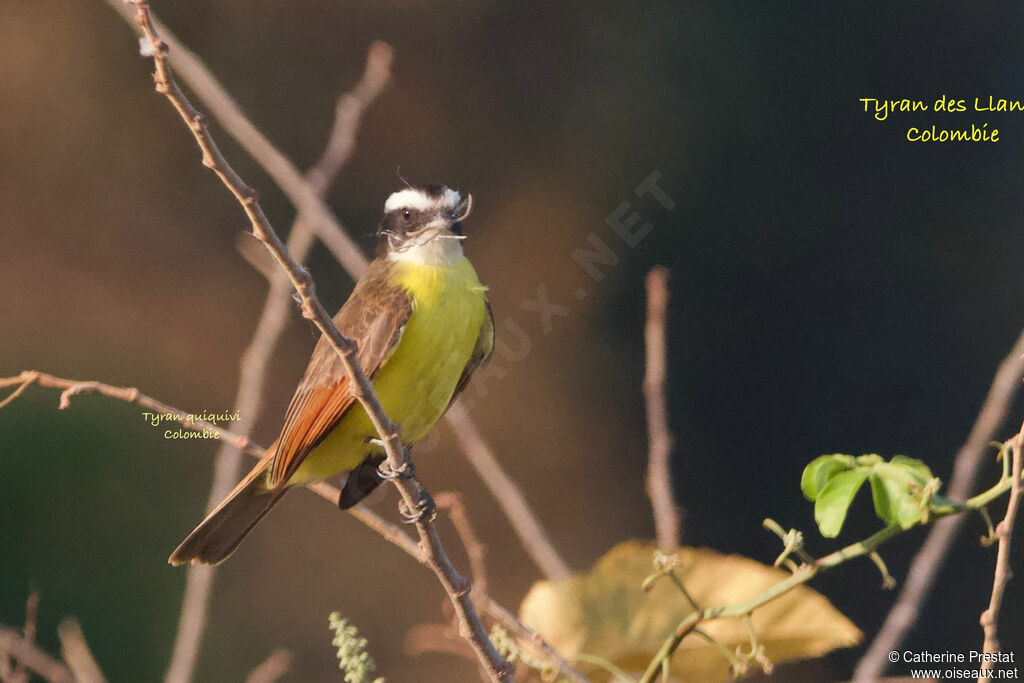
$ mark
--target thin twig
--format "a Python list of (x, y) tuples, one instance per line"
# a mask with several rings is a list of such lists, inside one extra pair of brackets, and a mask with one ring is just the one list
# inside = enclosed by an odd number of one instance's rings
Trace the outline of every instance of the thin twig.
[(450, 407), (445, 416), (445, 420), (455, 435), (460, 448), (510, 522), (526, 552), (549, 581), (564, 581), (571, 577), (572, 571), (556, 549), (543, 525), (530, 507), (517, 483), (506, 473), (464, 406), (460, 398)]
[[(871, 644), (858, 663), (853, 676), (854, 683), (870, 683), (880, 678), (889, 664), (888, 654), (898, 649), (912, 626), (917, 623), (921, 607), (932, 589), (936, 576), (943, 566), (954, 541), (964, 524), (964, 516), (957, 516), (934, 525), (913, 560), (898, 598)], [(1007, 416), (1011, 402), (1019, 387), (1024, 370), (1024, 330), (1000, 365), (967, 440), (956, 455), (954, 469), (946, 495), (953, 500), (965, 499), (972, 488), (988, 447)]]
[(693, 631), (698, 622), (724, 618), (747, 617), (756, 609), (784, 595), (799, 586), (808, 582), (820, 573), (833, 569), (854, 559), (868, 556), (889, 540), (917, 526), (927, 525), (938, 519), (980, 509), (1011, 490), (1014, 485), (1021, 486), (1019, 469), (1015, 478), (1004, 476), (993, 486), (961, 504), (951, 504), (931, 505), (927, 519), (923, 518), (906, 528), (894, 524), (882, 529), (863, 540), (853, 543), (809, 563), (796, 567), (790, 576), (770, 586), (751, 598), (729, 605), (702, 608), (689, 613), (680, 623), (675, 632), (667, 638), (639, 683), (652, 683), (662, 665), (666, 663), (678, 647), (685, 635)]
[[(291, 312), (291, 284), (286, 273), (274, 265), (265, 304), (251, 341), (241, 357), (239, 382), (233, 406), (239, 418), (237, 429), (250, 434), (260, 417), (265, 379), (272, 355)], [(320, 197), (324, 196), (340, 169), (350, 156), (362, 114), (384, 88), (389, 80), (393, 51), (388, 44), (377, 41), (369, 48), (363, 77), (353, 91), (339, 98), (330, 137), (320, 160), (307, 173), (307, 179)], [(186, 683), (191, 680), (204, 634), (215, 570), (212, 565), (189, 565), (179, 622), (171, 659), (165, 677), (165, 683)], [(242, 452), (225, 442), (218, 450), (206, 509), (209, 514), (230, 491), (238, 478)], [(314, 243), (311, 222), (301, 213), (290, 230), (287, 247), (297, 261), (304, 262)]]
[[(436, 508), (445, 510), (460, 539), (468, 557), (470, 565), (470, 577), (473, 587), (486, 593), (487, 587), (487, 577), (484, 546), (477, 537), (469, 520), (461, 495), (453, 491), (443, 491), (435, 496)], [(454, 654), (475, 661), (472, 651), (466, 645), (465, 641), (458, 636), (458, 624), (454, 621), (450, 623), (425, 623), (414, 626), (407, 631), (404, 640), (406, 652), (416, 655), (432, 652)]]
[[(998, 623), (1005, 587), (1012, 575), (1010, 567), (1010, 556), (1012, 535), (1021, 495), (1022, 451), (1024, 447), (1024, 424), (1011, 445), (1012, 457), (1012, 483), (1006, 512), (1003, 519), (996, 527), (996, 534), (998, 538), (998, 549), (991, 596), (988, 608), (982, 613), (980, 621), (984, 632), (983, 652), (990, 655), (1001, 651), (998, 638)], [(981, 671), (992, 670), (994, 662), (992, 658), (982, 661)], [(979, 683), (988, 679), (982, 674), (978, 679)], [(1004, 452), (1004, 457), (1010, 454)]]
[(57, 631), (61, 646), (62, 657), (75, 678), (76, 683), (105, 683), (106, 679), (102, 673), (86, 641), (79, 622), (72, 617), (66, 617), (59, 623)]
[(0, 653), (9, 656), (32, 671), (41, 678), (51, 683), (74, 683), (73, 673), (61, 662), (39, 648), (36, 644), (25, 637), (19, 630), (0, 624)]
[[(158, 20), (154, 18), (151, 25), (171, 51), (168, 59), (175, 69), (181, 72), (188, 85), (207, 105), (227, 132), (260, 164), (305, 219), (309, 221), (313, 230), (332, 253), (354, 277), (358, 278), (366, 269), (367, 263), (358, 247), (340, 227), (340, 223), (296, 166), (269, 141), (247, 118), (236, 101), (231, 97), (197, 56), (190, 51)], [(145, 35), (135, 19), (134, 3), (123, 0), (104, 0), (141, 35)]]
[[(400, 427), (387, 417), (358, 359), (356, 344), (341, 334), (316, 295), (314, 282), (309, 272), (295, 261), (273, 229), (262, 210), (255, 191), (242, 180), (228, 163), (214, 142), (204, 119), (191, 104), (174, 80), (166, 56), (169, 48), (157, 35), (145, 0), (132, 0), (137, 10), (136, 19), (152, 48), (156, 89), (167, 97), (192, 132), (202, 152), (203, 163), (214, 171), (240, 204), (248, 217), (255, 236), (264, 243), (286, 271), (302, 301), (303, 315), (314, 322), (336, 351), (350, 379), (350, 391), (366, 412), (375, 430), (383, 442), (389, 466), (398, 476), (392, 480), (401, 495), (407, 510), (417, 510), (429, 497), (409, 468), (408, 456), (401, 444)], [(511, 680), (511, 668), (492, 645), (472, 603), (466, 580), (457, 572), (447, 556), (431, 515), (420, 514), (415, 523), (425, 557), (452, 603), (459, 620), (461, 633), (472, 645), (483, 667), (493, 681)]]
[[(14, 377), (0, 379), (0, 387), (24, 383), (26, 376), (41, 387), (63, 389), (86, 385), (93, 391), (104, 396), (148, 407), (163, 414), (177, 417), (187, 415), (184, 411), (161, 402), (133, 388), (118, 387), (94, 381), (86, 382), (57, 377), (36, 371), (26, 371)], [(536, 647), (559, 671), (561, 675), (575, 683), (587, 683), (587, 679), (577, 671), (541, 636), (524, 625), (519, 619), (484, 592), (475, 587), (471, 591), (474, 601), (488, 614), (518, 638)], [(354, 517), (421, 564), (427, 565), (428, 561), (417, 542), (396, 525), (389, 522), (364, 506), (356, 505), (348, 511)], [(258, 459), (264, 455), (264, 449), (245, 436), (236, 435), (212, 423), (182, 420), (181, 426), (198, 431), (210, 431), (220, 438), (246, 444), (243, 449), (246, 454)], [(341, 492), (338, 487), (322, 482), (307, 485), (306, 488), (336, 507)]]
[(669, 428), (665, 392), (667, 347), (665, 318), (668, 300), (668, 286), (669, 270), (658, 265), (649, 272), (646, 280), (647, 298), (647, 320), (645, 328), (646, 368), (643, 382), (648, 428), (649, 453), (646, 477), (646, 491), (651, 500), (658, 545), (663, 552), (670, 553), (678, 548), (681, 539), (682, 511), (675, 499), (672, 488), (670, 458), (673, 446), (673, 438)]
[(453, 491), (446, 491), (438, 494), (434, 499), (439, 509), (447, 509), (449, 518), (455, 528), (466, 551), (470, 565), (470, 575), (473, 586), (485, 592), (487, 591), (486, 549), (476, 535), (469, 520), (461, 495)]
[(273, 683), (287, 673), (291, 666), (291, 653), (286, 649), (281, 648), (274, 651), (259, 665), (251, 671), (246, 679), (246, 683)]
[[(229, 441), (237, 448), (253, 455), (261, 453), (263, 449), (255, 449), (247, 436), (232, 433), (219, 427), (214, 423), (196, 419), (194, 414), (190, 414), (143, 394), (136, 387), (120, 387), (94, 381), (83, 381), (57, 377), (43, 372), (27, 370), (14, 377), (0, 379), (0, 386), (15, 384), (35, 384), (41, 387), (62, 389), (58, 407), (61, 411), (70, 407), (70, 398), (76, 395), (94, 392), (112, 398), (146, 407), (157, 413), (174, 417), (181, 426), (198, 431), (208, 431), (216, 434), (220, 440)], [(9, 380), (19, 380), (13, 383)]]
[[(1, 409), (19, 397), (21, 394), (31, 382), (27, 380), (23, 380), (20, 378), (12, 378), (18, 380), (19, 386), (5, 398), (0, 401), (0, 409)], [(4, 386), (10, 386), (9, 385), (0, 385), (0, 389)]]
[[(32, 591), (26, 601), (25, 616), (23, 634), (27, 643), (34, 644), (36, 636), (38, 623), (38, 614), (40, 598), (38, 591)], [(27, 683), (30, 677), (27, 667), (22, 662), (18, 662), (9, 678), (4, 678), (5, 673), (0, 670), (0, 680), (5, 681), (10, 680), (11, 683)], [(28, 383), (22, 383), (20, 391), (26, 387)], [(12, 398), (8, 396), (8, 401), (0, 403), (0, 408)], [(16, 398), (18, 391), (11, 395)]]
[[(184, 81), (230, 134), (268, 174), (299, 211), (300, 215), (312, 215), (314, 231), (350, 275), (357, 279), (365, 271), (368, 262), (327, 207), (316, 200), (316, 191), (297, 169), (246, 117), (239, 106), (203, 63), (157, 20), (153, 19), (156, 29), (171, 50), (167, 58)], [(512, 525), (525, 550), (547, 579), (557, 581), (569, 578), (572, 572), (549, 538), (547, 531), (528, 504), (519, 487), (505, 471), (461, 404), (458, 400), (446, 414), (445, 420), (456, 434), (461, 449)], [(134, 13), (123, 0), (104, 0), (138, 31)]]

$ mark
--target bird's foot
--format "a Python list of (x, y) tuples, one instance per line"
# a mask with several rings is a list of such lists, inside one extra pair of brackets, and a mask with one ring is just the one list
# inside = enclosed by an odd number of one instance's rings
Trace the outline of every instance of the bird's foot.
[(406, 453), (403, 464), (397, 468), (393, 467), (387, 457), (377, 466), (377, 473), (381, 479), (388, 481), (402, 478), (407, 479), (412, 479), (415, 475), (415, 467)]
[(399, 505), (399, 511), (403, 519), (403, 522), (409, 524), (416, 524), (426, 519), (432, 522), (436, 517), (436, 504), (432, 497), (425, 490), (421, 490), (419, 500), (416, 502), (414, 510), (410, 511), (403, 500)]

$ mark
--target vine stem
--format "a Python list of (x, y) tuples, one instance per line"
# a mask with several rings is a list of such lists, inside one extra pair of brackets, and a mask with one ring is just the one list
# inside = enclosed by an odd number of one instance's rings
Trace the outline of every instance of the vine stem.
[(969, 511), (979, 510), (1012, 489), (1021, 489), (1021, 471), (1018, 463), (1012, 477), (1003, 477), (992, 487), (960, 504), (935, 505), (931, 509), (927, 523), (918, 522), (906, 528), (894, 525), (882, 529), (863, 540), (853, 543), (811, 562), (798, 566), (791, 575), (747, 600), (730, 605), (705, 608), (691, 612), (683, 618), (671, 635), (666, 639), (641, 678), (639, 683), (653, 683), (661, 669), (674, 653), (684, 638), (702, 622), (725, 618), (745, 617), (761, 606), (784, 595), (794, 588), (808, 582), (820, 573), (834, 568), (854, 559), (870, 555), (886, 542), (912, 528), (925, 525), (942, 518)]
[[(998, 637), (998, 623), (1005, 587), (1012, 575), (1010, 564), (1011, 539), (1021, 496), (1022, 450), (1024, 438), (1024, 424), (1011, 445), (1012, 458), (1010, 494), (1004, 519), (995, 527), (998, 544), (997, 557), (989, 606), (982, 614), (980, 620), (984, 632), (983, 653), (990, 654), (1001, 652)], [(994, 663), (990, 658), (981, 664), (981, 671), (992, 670)], [(988, 679), (982, 674), (978, 679), (979, 683)], [(1004, 459), (1009, 455), (1005, 450), (1003, 454)]]

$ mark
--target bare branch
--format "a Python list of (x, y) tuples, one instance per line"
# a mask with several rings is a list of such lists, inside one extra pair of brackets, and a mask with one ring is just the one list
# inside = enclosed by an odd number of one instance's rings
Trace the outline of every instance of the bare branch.
[[(40, 600), (38, 591), (32, 591), (26, 600), (25, 617), (23, 631), (24, 638), (29, 645), (34, 644), (37, 631), (39, 602)], [(23, 662), (18, 662), (12, 671), (10, 667), (10, 662), (0, 646), (0, 681), (12, 683), (27, 683), (30, 677), (27, 667)], [(23, 382), (19, 390), (3, 402), (0, 402), (0, 408), (15, 397), (29, 384)]]
[[(299, 211), (301, 217), (309, 214), (313, 230), (352, 277), (357, 279), (365, 270), (368, 263), (333, 214), (317, 198), (316, 175), (305, 180), (295, 167), (246, 117), (239, 106), (197, 57), (169, 32), (159, 21), (154, 19), (156, 29), (170, 49), (167, 59), (196, 95), (231, 135), (269, 175)], [(520, 489), (505, 471), (459, 401), (445, 415), (446, 421), (456, 434), (462, 451), (506, 515), (530, 557), (549, 580), (563, 580), (571, 577), (571, 571), (550, 540), (544, 527), (526, 501)], [(123, 0), (104, 0), (138, 31), (134, 13)], [(352, 148), (339, 139), (334, 157)], [(345, 103), (339, 102), (339, 110)]]
[(53, 683), (74, 683), (74, 678), (70, 669), (60, 662), (39, 648), (18, 630), (4, 625), (0, 625), (0, 653), (9, 656), (35, 673), (44, 680)]
[(572, 571), (553, 545), (544, 527), (528, 504), (519, 487), (504, 470), (488, 444), (465, 409), (463, 402), (460, 398), (449, 409), (445, 416), (445, 420), (455, 434), (460, 448), (511, 523), (527, 553), (547, 578), (552, 581), (562, 581), (571, 577)]
[[(935, 577), (943, 566), (952, 544), (964, 523), (963, 515), (936, 522), (909, 568), (906, 580), (897, 600), (870, 646), (858, 663), (852, 679), (855, 683), (868, 683), (879, 679), (889, 663), (888, 656), (890, 652), (897, 650), (912, 626), (917, 622), (921, 606), (933, 587)], [(1024, 370), (1024, 332), (1022, 332), (1009, 353), (1000, 365), (967, 440), (956, 455), (954, 469), (946, 495), (953, 500), (965, 500), (973, 487), (986, 450), (1007, 416), (1011, 402), (1019, 387)]]
[(246, 679), (246, 683), (273, 683), (287, 673), (291, 666), (291, 653), (286, 649), (281, 648), (274, 651), (262, 663), (252, 670)]
[[(304, 218), (310, 221), (311, 227), (332, 253), (354, 277), (358, 278), (365, 270), (367, 262), (358, 247), (340, 227), (339, 221), (316, 193), (314, 186), (307, 182), (295, 165), (270, 142), (247, 118), (236, 101), (229, 95), (198, 57), (190, 51), (158, 20), (153, 19), (152, 25), (170, 51), (166, 58), (182, 74), (189, 86), (207, 105), (227, 132), (263, 167)], [(139, 34), (144, 35), (135, 18), (134, 4), (120, 0), (105, 0), (107, 4), (126, 20)]]
[[(291, 284), (286, 273), (273, 264), (267, 298), (252, 339), (241, 357), (239, 382), (234, 402), (235, 412), (240, 416), (238, 430), (250, 434), (260, 416), (267, 368), (290, 313)], [(350, 156), (362, 114), (389, 81), (392, 50), (387, 44), (377, 41), (369, 48), (364, 75), (353, 91), (339, 98), (331, 134), (321, 159), (307, 173), (307, 178), (320, 198), (324, 195), (340, 169)], [(209, 565), (189, 565), (180, 618), (171, 659), (164, 683), (185, 683), (191, 679), (198, 657), (205, 627), (215, 568)], [(218, 451), (206, 510), (208, 514), (229, 493), (238, 478), (242, 452), (225, 442)], [(313, 246), (314, 237), (311, 223), (301, 213), (291, 227), (287, 247), (297, 261), (304, 262)], [(261, 245), (261, 255), (267, 255)]]
[(41, 387), (63, 389), (58, 406), (61, 410), (70, 407), (70, 397), (82, 393), (98, 393), (105, 396), (149, 408), (156, 413), (173, 416), (182, 426), (198, 431), (209, 431), (217, 434), (219, 439), (231, 442), (234, 447), (252, 454), (262, 453), (262, 449), (254, 449), (251, 441), (247, 436), (234, 434), (217, 426), (216, 424), (196, 419), (189, 419), (189, 414), (143, 394), (135, 387), (120, 387), (93, 381), (82, 381), (58, 377), (38, 371), (27, 370), (14, 377), (0, 379), (0, 387), (16, 384), (36, 384)]
[(105, 683), (105, 679), (87, 644), (79, 622), (74, 617), (64, 617), (58, 626), (58, 635), (61, 645), (62, 657), (73, 674), (76, 683)]
[(646, 368), (643, 382), (648, 428), (649, 453), (646, 480), (646, 489), (652, 505), (658, 545), (663, 552), (670, 553), (678, 548), (681, 538), (682, 511), (675, 500), (671, 482), (670, 459), (674, 440), (670, 432), (665, 396), (666, 358), (667, 352), (665, 319), (668, 300), (668, 270), (658, 265), (649, 272), (646, 280), (647, 298), (647, 320), (645, 328)]
[(435, 496), (435, 502), (439, 508), (448, 510), (450, 520), (455, 528), (466, 551), (470, 564), (470, 575), (473, 586), (487, 592), (487, 574), (485, 558), (486, 552), (485, 548), (476, 535), (469, 520), (461, 495), (453, 491), (445, 491)]
[[(575, 683), (587, 683), (587, 679), (578, 672), (553, 648), (538, 634), (527, 627), (486, 593), (473, 587), (472, 596), (482, 609), (517, 637), (535, 647), (559, 669), (560, 674)], [(22, 384), (26, 376), (32, 377), (34, 383), (51, 388), (65, 388), (87, 384), (97, 393), (108, 397), (149, 407), (166, 415), (183, 416), (186, 412), (165, 404), (132, 388), (116, 387), (98, 382), (85, 383), (58, 377), (35, 371), (26, 371), (17, 376), (9, 378), (0, 378), (0, 387)], [(411, 538), (400, 528), (384, 519), (363, 505), (356, 505), (347, 512), (421, 564), (429, 564), (416, 541)], [(264, 449), (252, 443), (248, 437), (235, 435), (211, 423), (182, 421), (182, 426), (199, 431), (205, 430), (215, 433), (221, 439), (230, 439), (247, 444), (244, 449), (245, 453), (257, 459), (263, 456)], [(307, 485), (306, 488), (336, 507), (340, 494), (338, 487), (323, 482)], [(0, 646), (5, 633), (0, 631)]]
[[(980, 620), (984, 633), (983, 652), (990, 655), (1001, 651), (998, 638), (998, 623), (1005, 587), (1012, 575), (1009, 562), (1013, 529), (1020, 502), (1021, 491), (1022, 453), (1024, 446), (1024, 424), (1011, 445), (1012, 459), (1011, 474), (1012, 478), (1010, 494), (1004, 519), (996, 526), (996, 534), (998, 538), (998, 549), (991, 596), (989, 606), (982, 614)], [(991, 670), (994, 663), (990, 658), (981, 664), (981, 671)], [(988, 678), (982, 674), (977, 680), (981, 683)], [(1010, 455), (1004, 451), (1004, 457)]]
[(19, 386), (10, 394), (0, 402), (0, 409), (1, 409), (19, 397), (28, 385), (33, 382), (29, 379), (24, 379), (20, 377), (15, 378), (8, 378), (15, 381), (4, 384), (0, 384), (0, 388), (14, 384), (19, 384)]
[[(204, 165), (212, 169), (238, 201), (247, 215), (256, 237), (264, 242), (287, 273), (302, 301), (303, 315), (314, 322), (336, 351), (351, 381), (352, 394), (364, 409), (384, 444), (388, 464), (398, 476), (392, 480), (401, 495), (407, 510), (415, 510), (429, 497), (408, 467), (408, 457), (401, 445), (399, 426), (387, 417), (357, 357), (356, 344), (340, 333), (315, 293), (315, 286), (310, 273), (295, 261), (273, 229), (262, 210), (255, 191), (246, 184), (228, 163), (214, 142), (202, 116), (194, 108), (174, 81), (166, 56), (169, 49), (157, 34), (145, 0), (132, 0), (137, 10), (136, 19), (152, 49), (157, 91), (165, 95), (191, 130), (202, 152)], [(451, 600), (459, 619), (461, 634), (470, 642), (492, 681), (511, 680), (511, 668), (493, 647), (472, 603), (466, 580), (457, 573), (446, 554), (431, 516), (420, 514), (415, 523), (428, 563)]]

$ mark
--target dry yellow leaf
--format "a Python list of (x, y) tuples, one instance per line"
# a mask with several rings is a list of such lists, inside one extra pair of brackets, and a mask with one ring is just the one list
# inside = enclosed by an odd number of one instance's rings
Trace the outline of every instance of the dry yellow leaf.
[[(679, 589), (665, 578), (656, 582), (648, 593), (640, 590), (643, 579), (654, 572), (652, 561), (655, 550), (654, 543), (634, 540), (617, 545), (599, 559), (591, 571), (562, 582), (539, 581), (530, 589), (519, 610), (522, 621), (542, 634), (560, 652), (570, 658), (580, 654), (597, 655), (630, 672), (642, 672), (667, 637), (684, 617), (692, 611)], [(774, 663), (823, 655), (833, 649), (857, 644), (863, 634), (820, 593), (801, 585), (781, 597), (756, 609), (752, 619), (766, 656)], [(738, 555), (726, 555), (704, 548), (682, 548), (674, 554), (679, 564), (675, 571), (693, 597), (704, 607), (731, 605), (748, 599), (790, 575), (786, 572)], [(729, 678), (729, 664), (717, 649), (697, 636), (686, 637), (672, 659), (673, 676), (681, 681), (722, 682)], [(731, 650), (750, 648), (746, 621), (733, 618), (705, 622), (700, 628)]]

